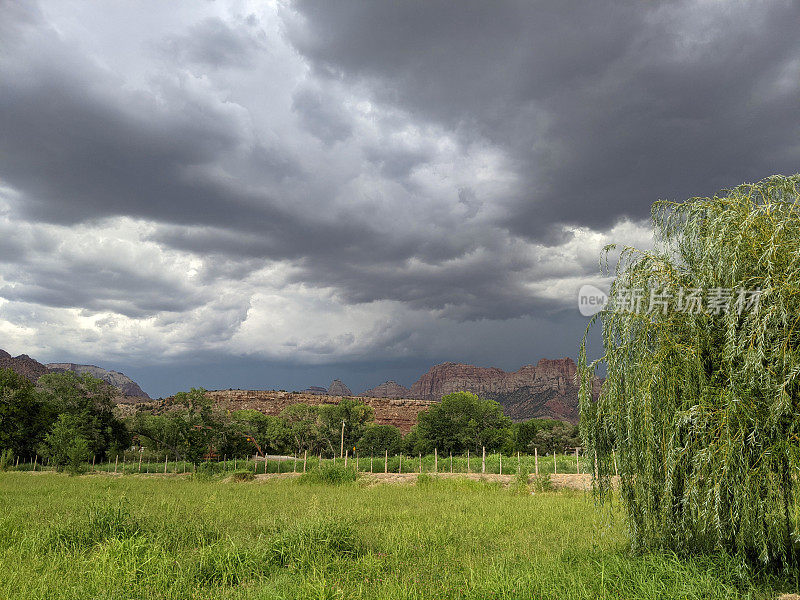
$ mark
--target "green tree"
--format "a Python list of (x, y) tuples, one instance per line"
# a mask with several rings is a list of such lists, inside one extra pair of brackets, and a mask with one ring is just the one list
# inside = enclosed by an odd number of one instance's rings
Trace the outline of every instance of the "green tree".
[(132, 423), (133, 431), (136, 435), (144, 437), (169, 450), (179, 457), (196, 465), (203, 461), (208, 454), (216, 452), (218, 446), (222, 440), (223, 426), (221, 421), (213, 411), (211, 402), (203, 388), (193, 388), (188, 392), (180, 392), (173, 397), (173, 405), (167, 412), (159, 416), (140, 414)]
[(338, 455), (340, 451), (342, 425), (344, 421), (344, 448), (351, 451), (363, 434), (367, 424), (373, 420), (373, 409), (365, 404), (346, 397), (337, 404), (327, 404), (319, 407), (319, 430), (321, 438), (329, 452)]
[(556, 420), (540, 418), (535, 418), (521, 422), (513, 423), (510, 430), (506, 452), (510, 453), (517, 452), (529, 452), (534, 445), (532, 444), (538, 432), (543, 429), (552, 429), (556, 426), (562, 423)]
[(403, 445), (403, 437), (400, 431), (397, 427), (387, 424), (368, 424), (365, 428), (363, 433), (357, 444), (359, 452), (366, 455), (376, 455), (383, 454), (386, 450), (391, 455), (398, 453), (401, 449)]
[(289, 427), (285, 419), (275, 416), (267, 415), (255, 410), (240, 410), (232, 414), (230, 419), (223, 429), (224, 442), (220, 446), (219, 451), (231, 456), (246, 456), (256, 454), (260, 448), (263, 453), (278, 453), (295, 452), (295, 448)]
[[(619, 260), (608, 306), (595, 318), (602, 321), (604, 353), (598, 361), (587, 365), (585, 337), (581, 349), (581, 429), (590, 453), (596, 453), (598, 467), (597, 492), (604, 498), (613, 472), (612, 451), (616, 450), (621, 479), (621, 494), (635, 550), (666, 548), (678, 552), (725, 550), (749, 562), (797, 572), (798, 506), (797, 474), (800, 470), (800, 252), (800, 176), (772, 176), (756, 184), (743, 185), (710, 198), (693, 198), (683, 203), (659, 202), (652, 209), (656, 246), (651, 252), (625, 248)], [(630, 289), (643, 298), (672, 298), (669, 310), (633, 310)], [(598, 364), (605, 363), (608, 374), (598, 401), (592, 399), (590, 378)], [(680, 311), (680, 299), (699, 289), (703, 311), (696, 302)]]
[(497, 449), (503, 446), (509, 435), (511, 424), (511, 420), (503, 414), (502, 407), (495, 401), (483, 399), (469, 392), (457, 392), (443, 397), (441, 401), (426, 411), (420, 413), (416, 430), (419, 440), (417, 444), (419, 451), (432, 451), (435, 447), (441, 452), (463, 452), (467, 450), (478, 451), (484, 446), (488, 449)]
[(33, 455), (52, 425), (56, 415), (36, 394), (33, 384), (26, 378), (9, 369), (0, 369), (0, 450), (11, 450), (16, 456), (27, 457)]
[(541, 453), (561, 453), (570, 448), (574, 448), (581, 445), (581, 440), (578, 426), (556, 421), (550, 424), (537, 428), (533, 436), (528, 443), (526, 451), (531, 453), (535, 448)]
[(310, 406), (303, 403), (298, 403), (285, 408), (280, 415), (285, 421), (289, 430), (289, 434), (293, 442), (293, 447), (297, 448), (299, 452), (307, 451), (311, 453), (321, 452), (326, 445), (320, 432), (321, 422), (318, 407)]
[(83, 434), (85, 428), (80, 416), (69, 413), (62, 413), (44, 440), (44, 453), (59, 470), (66, 466), (71, 473), (75, 474), (85, 471), (89, 460), (91, 459), (90, 442)]
[(69, 416), (68, 422), (76, 434), (87, 441), (89, 454), (101, 458), (111, 451), (127, 447), (130, 443), (130, 436), (122, 421), (115, 416), (113, 398), (118, 391), (106, 383), (87, 374), (79, 376), (72, 372), (42, 375), (38, 381), (38, 393), (41, 400), (54, 415)]

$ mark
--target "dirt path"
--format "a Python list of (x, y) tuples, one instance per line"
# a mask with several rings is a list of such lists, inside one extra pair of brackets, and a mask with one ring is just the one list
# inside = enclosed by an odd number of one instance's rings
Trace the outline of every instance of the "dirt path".
[[(551, 484), (556, 488), (565, 488), (581, 490), (591, 490), (591, 475), (575, 474), (550, 475)], [(471, 480), (480, 481), (498, 482), (506, 486), (511, 484), (516, 477), (512, 475), (488, 474), (472, 473), (468, 474), (462, 473), (440, 473), (432, 476), (440, 478), (466, 478)], [(377, 473), (373, 474), (367, 473), (363, 475), (373, 480), (377, 483), (400, 484), (415, 484), (419, 473), (405, 473), (401, 474), (395, 473)]]

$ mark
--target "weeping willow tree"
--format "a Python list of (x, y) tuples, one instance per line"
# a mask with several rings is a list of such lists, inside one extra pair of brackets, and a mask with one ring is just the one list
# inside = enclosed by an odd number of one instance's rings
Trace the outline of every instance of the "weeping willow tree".
[[(800, 250), (800, 175), (772, 177), (722, 192), (712, 198), (694, 198), (682, 203), (658, 202), (652, 211), (656, 247), (648, 252), (628, 247), (621, 251), (608, 303), (589, 325), (602, 322), (603, 357), (589, 364), (586, 358), (586, 336), (581, 347), (581, 432), (587, 447), (596, 457), (595, 489), (602, 501), (607, 497), (617, 461), (629, 536), (635, 551), (665, 549), (681, 553), (725, 551), (746, 561), (797, 574), (800, 539), (797, 485), (800, 472)], [(608, 373), (599, 400), (592, 400), (590, 377), (603, 362)]]

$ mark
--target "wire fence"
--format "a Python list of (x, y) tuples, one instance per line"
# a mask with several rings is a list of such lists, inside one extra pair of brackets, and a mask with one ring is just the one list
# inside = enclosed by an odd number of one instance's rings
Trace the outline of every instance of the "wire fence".
[[(154, 474), (183, 475), (197, 472), (222, 473), (238, 471), (249, 471), (255, 474), (281, 474), (300, 473), (326, 465), (346, 466), (362, 473), (408, 474), (413, 473), (495, 474), (512, 475), (523, 471), (532, 474), (590, 474), (594, 467), (592, 460), (578, 451), (555, 454), (539, 454), (537, 450), (532, 454), (505, 454), (493, 452), (466, 453), (455, 455), (436, 452), (424, 455), (392, 454), (387, 453), (363, 456), (358, 453), (335, 457), (299, 453), (295, 455), (271, 455), (242, 458), (222, 456), (197, 463), (172, 458), (168, 455), (156, 456), (133, 450), (124, 452), (101, 461), (94, 459), (85, 465), (82, 471), (123, 475)], [(24, 460), (17, 459), (11, 470), (38, 472), (59, 470), (46, 459), (40, 460), (38, 456)]]

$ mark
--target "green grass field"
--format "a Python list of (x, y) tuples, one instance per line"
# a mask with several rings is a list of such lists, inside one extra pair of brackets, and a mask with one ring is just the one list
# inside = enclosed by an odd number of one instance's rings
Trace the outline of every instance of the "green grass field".
[(348, 484), (339, 486), (302, 484), (294, 478), (237, 484), (213, 478), (93, 475), (77, 477), (51, 473), (0, 473), (0, 598), (450, 598), (645, 598), (775, 598), (780, 591), (791, 591), (788, 583), (741, 574), (725, 557), (683, 559), (660, 555), (633, 557), (626, 550), (623, 523), (582, 492), (519, 493), (487, 483), (462, 480), (437, 480), (427, 477), (417, 486)]

